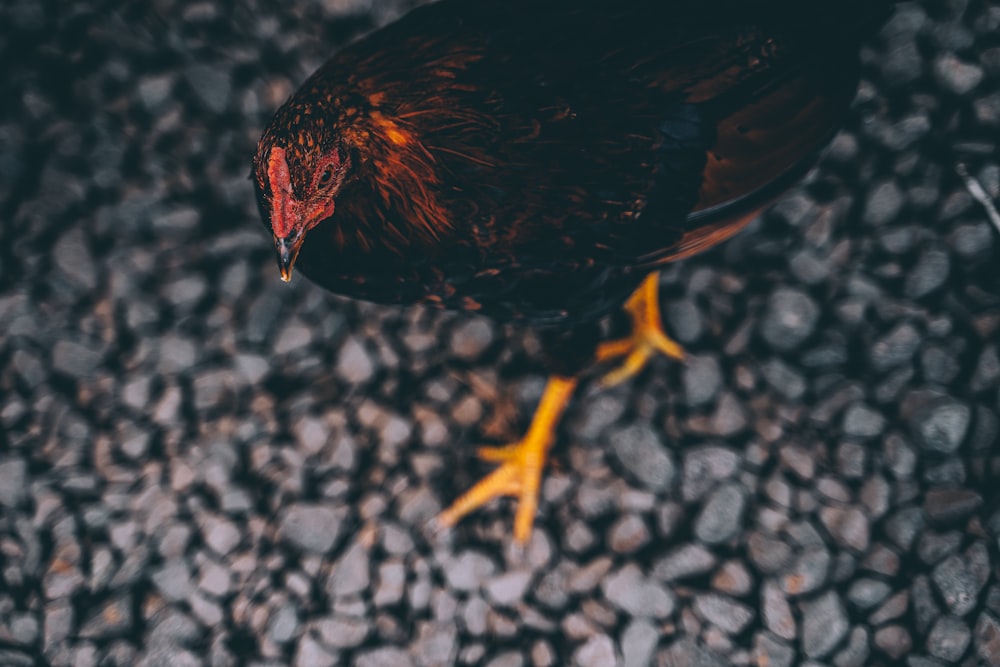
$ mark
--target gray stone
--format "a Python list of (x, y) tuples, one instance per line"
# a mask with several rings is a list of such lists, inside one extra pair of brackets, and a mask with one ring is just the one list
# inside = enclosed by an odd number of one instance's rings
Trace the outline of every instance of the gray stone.
[(643, 484), (652, 490), (659, 491), (667, 489), (675, 477), (675, 467), (667, 448), (657, 433), (647, 424), (636, 424), (623, 429), (614, 431), (609, 437), (611, 448), (619, 462), (626, 470)]
[(624, 630), (620, 642), (622, 649), (623, 667), (645, 667), (650, 665), (660, 637), (660, 631), (646, 619), (633, 619)]
[(886, 420), (882, 414), (869, 406), (862, 404), (853, 404), (846, 410), (843, 423), (843, 430), (846, 435), (862, 438), (870, 438), (881, 435), (885, 427)]
[(103, 360), (104, 352), (92, 344), (79, 341), (59, 340), (55, 344), (52, 353), (52, 363), (54, 370), (77, 379), (87, 379), (92, 375)]
[(647, 544), (652, 536), (645, 522), (639, 515), (629, 514), (615, 521), (609, 531), (608, 543), (616, 553), (625, 554), (633, 553)]
[(475, 360), (489, 347), (493, 340), (493, 332), (490, 322), (482, 318), (477, 317), (468, 319), (453, 330), (450, 340), (450, 350), (456, 357), (467, 360)]
[(916, 538), (923, 529), (925, 524), (924, 515), (920, 508), (908, 507), (899, 510), (889, 517), (884, 524), (885, 532), (895, 545), (905, 552), (911, 548)]
[(89, 242), (80, 227), (75, 227), (61, 236), (53, 248), (55, 264), (61, 270), (74, 286), (84, 290), (93, 290), (97, 285), (97, 273), (94, 259), (89, 247)]
[(754, 664), (769, 667), (792, 667), (795, 659), (795, 651), (792, 646), (766, 632), (757, 632), (754, 637)]
[(200, 100), (212, 113), (219, 114), (226, 110), (229, 103), (232, 83), (229, 71), (219, 66), (204, 64), (197, 64), (189, 67), (184, 73), (185, 78)]
[(318, 637), (323, 644), (334, 649), (344, 649), (359, 646), (367, 637), (370, 632), (368, 622), (363, 618), (334, 616), (317, 620), (314, 624)]
[(353, 665), (353, 667), (415, 667), (415, 664), (407, 651), (393, 647), (383, 647), (362, 652), (356, 655)]
[(895, 181), (889, 180), (877, 184), (869, 190), (863, 213), (864, 222), (870, 225), (883, 225), (895, 219), (899, 213), (904, 203), (904, 195)]
[(912, 646), (912, 639), (910, 633), (903, 627), (899, 625), (890, 625), (877, 630), (874, 637), (874, 642), (876, 646), (892, 659), (897, 660), (910, 653)]
[(675, 601), (671, 593), (657, 583), (646, 578), (635, 564), (630, 564), (602, 579), (601, 589), (606, 599), (615, 606), (635, 617), (665, 618), (673, 613)]
[(615, 664), (616, 660), (613, 641), (607, 635), (599, 634), (590, 638), (573, 653), (572, 664), (576, 667), (602, 667)]
[(692, 638), (683, 638), (675, 642), (663, 653), (659, 655), (660, 663), (664, 667), (726, 667), (729, 663), (722, 657), (703, 648)]
[(694, 543), (688, 543), (674, 549), (656, 562), (652, 571), (652, 577), (665, 582), (671, 582), (693, 576), (704, 574), (711, 571), (715, 568), (717, 560), (713, 553), (700, 544)]
[(268, 620), (267, 631), (267, 635), (270, 640), (276, 643), (281, 644), (289, 642), (299, 634), (299, 622), (297, 610), (293, 604), (285, 603), (280, 606), (271, 615)]
[(459, 554), (455, 560), (447, 564), (444, 570), (445, 578), (449, 586), (455, 591), (472, 591), (477, 589), (488, 581), (492, 576), (495, 569), (495, 564), (488, 556), (476, 551), (468, 550)]
[(761, 593), (761, 603), (762, 613), (765, 625), (772, 633), (781, 638), (792, 641), (796, 638), (796, 622), (787, 599), (779, 586), (771, 581), (764, 583)]
[(412, 647), (411, 653), (419, 667), (442, 667), (455, 664), (455, 660), (459, 646), (457, 640), (457, 627), (453, 624), (443, 624), (428, 622), (420, 622), (418, 625), (417, 638)]
[(694, 407), (704, 405), (713, 401), (722, 387), (722, 374), (718, 362), (714, 356), (694, 355), (687, 359), (682, 371), (682, 378), (687, 405)]
[(957, 95), (966, 95), (979, 85), (985, 75), (982, 68), (977, 65), (964, 62), (953, 54), (949, 53), (938, 56), (933, 63), (933, 72), (938, 83), (948, 90)]
[(820, 513), (821, 521), (837, 543), (842, 546), (852, 549), (863, 554), (869, 546), (870, 532), (870, 526), (864, 512), (857, 508), (824, 507)]
[(732, 449), (720, 446), (709, 445), (695, 447), (685, 451), (683, 465), (682, 495), (685, 501), (692, 502), (700, 499), (722, 480), (732, 477), (738, 471), (740, 460), (739, 455)]
[(279, 521), (279, 537), (308, 553), (324, 554), (330, 551), (339, 538), (344, 514), (327, 506), (305, 503), (298, 503), (289, 506), (283, 512)]
[(870, 359), (875, 370), (883, 372), (901, 365), (911, 360), (913, 356), (919, 347), (921, 340), (921, 334), (910, 324), (905, 322), (896, 326), (888, 333), (877, 340), (870, 348)]
[(338, 375), (345, 381), (351, 384), (359, 384), (365, 382), (373, 376), (375, 369), (374, 362), (362, 343), (353, 336), (346, 339), (340, 350), (336, 366)]
[(965, 559), (961, 555), (955, 554), (942, 561), (933, 571), (932, 580), (949, 609), (955, 616), (963, 616), (975, 608), (981, 586)]
[(982, 506), (984, 501), (982, 496), (974, 490), (957, 488), (958, 489), (931, 489), (926, 493), (924, 503), (924, 511), (931, 523), (940, 526), (960, 524)]
[(12, 509), (18, 506), (26, 497), (27, 485), (27, 465), (25, 459), (13, 458), (0, 462), (0, 506), (4, 506)]
[(971, 631), (968, 625), (960, 619), (950, 615), (940, 617), (932, 628), (927, 638), (927, 648), (929, 653), (934, 656), (950, 663), (957, 663), (964, 655), (971, 641)]
[[(338, 656), (328, 651), (314, 639), (308, 635), (303, 635), (300, 640), (294, 658), (293, 667), (336, 667), (338, 660)], [(236, 665), (235, 661), (231, 664)]]
[(337, 597), (346, 596), (361, 592), (368, 587), (370, 580), (369, 569), (370, 553), (361, 543), (357, 541), (350, 545), (340, 558), (333, 565), (327, 585), (327, 589), (332, 596)]
[(950, 270), (950, 262), (948, 253), (937, 249), (928, 249), (921, 254), (915, 266), (911, 268), (907, 275), (904, 290), (907, 296), (914, 299), (922, 298), (941, 287), (948, 278)]
[(800, 595), (817, 590), (829, 579), (831, 568), (831, 556), (828, 550), (820, 546), (803, 551), (797, 558), (785, 576), (781, 580), (782, 590), (789, 595)]
[(99, 608), (83, 625), (79, 632), (79, 636), (91, 639), (106, 639), (128, 635), (132, 630), (132, 601), (130, 595), (126, 594), (124, 596), (110, 600)]
[(966, 404), (951, 398), (944, 397), (933, 402), (924, 409), (917, 412), (911, 419), (911, 426), (918, 443), (928, 450), (948, 454), (955, 452), (959, 447), (966, 436), (971, 419), (971, 409)]
[(186, 563), (182, 560), (177, 559), (169, 561), (152, 572), (152, 581), (166, 599), (172, 601), (179, 601), (185, 599), (191, 591), (191, 574)]
[(746, 605), (730, 598), (716, 594), (698, 595), (694, 601), (694, 609), (702, 618), (728, 634), (735, 635), (740, 634), (754, 618), (754, 611)]
[(746, 491), (737, 483), (730, 483), (719, 487), (710, 496), (695, 520), (694, 533), (697, 538), (706, 544), (721, 544), (735, 537), (742, 526), (747, 503)]
[(867, 610), (884, 601), (891, 592), (891, 587), (883, 581), (866, 578), (861, 578), (855, 580), (851, 585), (847, 594), (847, 599), (856, 607), (861, 610)]
[(831, 591), (813, 600), (802, 603), (802, 648), (807, 657), (817, 659), (825, 657), (843, 640), (849, 629), (848, 619), (842, 602), (835, 592)]
[(847, 646), (836, 654), (833, 661), (834, 667), (866, 667), (869, 663), (870, 654), (869, 637), (869, 631), (863, 627), (855, 627), (851, 632), (849, 636)]
[(511, 570), (491, 579), (485, 586), (486, 593), (495, 604), (503, 606), (510, 606), (519, 603), (524, 597), (532, 578), (532, 572), (525, 570)]
[(995, 667), (1000, 666), (1000, 621), (987, 611), (982, 611), (979, 616), (974, 631), (974, 640), (977, 655), (988, 665)]
[(779, 288), (770, 297), (761, 324), (761, 336), (777, 350), (790, 350), (796, 348), (812, 335), (818, 320), (819, 309), (814, 300), (804, 292), (787, 288)]

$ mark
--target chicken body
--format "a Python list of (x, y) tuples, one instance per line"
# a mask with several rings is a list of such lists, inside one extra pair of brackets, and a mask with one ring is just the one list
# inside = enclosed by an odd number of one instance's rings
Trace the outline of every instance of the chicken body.
[[(467, 310), (548, 330), (547, 340), (585, 340), (568, 362), (551, 344), (554, 371), (565, 380), (594, 355), (593, 322), (621, 304), (655, 267), (714, 245), (738, 231), (753, 212), (801, 176), (840, 125), (857, 86), (857, 45), (874, 18), (860, 11), (864, 3), (794, 3), (783, 0), (567, 1), (445, 0), (419, 9), (334, 55), (278, 112), (262, 137), (253, 164), (261, 215), (273, 233), (284, 277), (294, 264), (310, 279), (335, 293), (384, 303), (425, 304)], [(635, 308), (655, 315), (655, 286)], [(561, 408), (540, 429), (550, 439)], [(557, 399), (565, 404), (573, 387), (560, 385)]]

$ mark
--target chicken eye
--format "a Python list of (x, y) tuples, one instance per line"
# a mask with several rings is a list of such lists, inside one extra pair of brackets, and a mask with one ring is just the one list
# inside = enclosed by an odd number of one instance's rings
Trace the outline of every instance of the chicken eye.
[(326, 188), (332, 181), (333, 176), (333, 172), (331, 168), (327, 167), (320, 175), (317, 184), (321, 188)]

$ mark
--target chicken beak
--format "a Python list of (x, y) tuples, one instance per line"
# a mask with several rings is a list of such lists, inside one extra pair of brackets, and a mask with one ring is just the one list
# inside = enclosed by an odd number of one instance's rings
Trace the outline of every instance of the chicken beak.
[(289, 282), (292, 274), (292, 268), (299, 253), (304, 238), (304, 234), (300, 233), (294, 234), (289, 237), (285, 238), (274, 237), (274, 242), (277, 253), (278, 265), (281, 277), (284, 282)]

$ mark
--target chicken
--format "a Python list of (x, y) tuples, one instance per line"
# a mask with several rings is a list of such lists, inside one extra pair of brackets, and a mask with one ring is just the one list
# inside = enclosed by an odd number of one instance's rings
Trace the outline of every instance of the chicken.
[[(551, 376), (525, 437), (509, 447), (482, 449), (480, 455), (500, 465), (438, 518), (445, 527), (499, 495), (517, 497), (514, 539), (523, 543), (530, 535), (542, 473), (560, 418), (584, 370), (596, 362), (620, 361), (604, 380), (613, 384), (634, 375), (656, 353), (682, 359), (683, 351), (661, 329), (656, 269), (728, 239), (806, 171), (842, 123), (857, 87), (859, 43), (884, 15), (884, 5), (872, 1), (796, 3), (788, 0), (621, 0), (612, 3), (589, 0), (445, 0), (419, 9), (335, 54), (278, 110), (259, 142), (252, 172), (262, 219), (273, 235), (281, 277), (288, 282), (294, 266), (314, 282), (335, 293), (386, 304), (422, 304), (476, 312), (539, 330)], [(623, 304), (634, 325), (630, 337), (600, 343), (597, 321)]]

